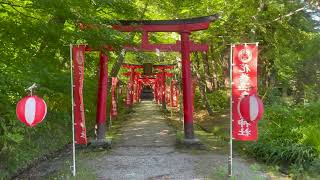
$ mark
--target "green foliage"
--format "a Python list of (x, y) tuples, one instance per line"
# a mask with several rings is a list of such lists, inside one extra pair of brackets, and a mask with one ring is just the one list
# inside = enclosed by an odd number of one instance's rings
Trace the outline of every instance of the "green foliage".
[[(320, 143), (320, 135), (319, 130), (320, 114), (318, 110), (320, 107), (320, 102), (314, 103), (309, 106), (288, 106), (276, 105), (266, 108), (265, 116), (259, 125), (259, 131), (260, 133), (258, 142), (248, 143), (246, 148), (248, 153), (258, 159), (272, 164), (276, 163), (281, 165), (285, 164), (292, 165), (292, 170), (297, 170), (300, 168), (306, 169), (313, 168), (311, 163), (319, 161), (320, 155), (319, 147)], [(299, 164), (299, 168), (297, 168)]]
[(215, 91), (207, 94), (209, 102), (212, 107), (214, 111), (221, 111), (227, 109), (229, 106), (229, 100), (227, 92), (224, 90), (217, 90)]
[[(104, 43), (117, 44), (127, 41), (125, 34), (114, 31), (108, 24), (116, 18), (129, 18), (128, 14), (139, 12), (128, 0), (112, 1), (82, 1), (68, 0), (64, 1), (58, 0), (53, 1), (41, 0), (22, 1), (18, 0), (5, 0), (0, 2), (0, 102), (0, 179), (6, 179), (19, 170), (28, 166), (35, 160), (44, 155), (61, 148), (71, 141), (71, 129), (70, 80), (69, 43), (89, 43), (93, 47), (100, 47)], [(33, 83), (37, 83), (39, 87), (35, 93), (46, 101), (48, 108), (47, 116), (42, 123), (33, 128), (28, 128), (16, 119), (15, 110), (16, 102), (26, 95), (25, 88)], [(87, 127), (90, 135), (94, 126), (96, 98), (97, 74), (97, 54), (86, 56), (84, 91), (84, 98), (86, 110)], [(90, 29), (80, 30), (78, 22), (100, 24), (104, 27), (103, 30)]]
[[(279, 102), (279, 96), (286, 94), (294, 99), (296, 104), (302, 101), (307, 104), (318, 99), (320, 92), (319, 63), (320, 35), (314, 28), (315, 24), (309, 13), (303, 11), (278, 19), (278, 18), (306, 5), (299, 1), (290, 1), (276, 0), (272, 1), (234, 0), (225, 1), (219, 0), (182, 1), (144, 0), (110, 0), (106, 1), (98, 0), (79, 1), (75, 0), (56, 0), (52, 1), (44, 0), (0, 0), (0, 146), (0, 179), (7, 177), (18, 169), (27, 166), (34, 159), (50, 151), (60, 148), (70, 140), (70, 125), (70, 115), (69, 44), (87, 43), (91, 47), (99, 49), (106, 44), (111, 44), (117, 49), (123, 44), (132, 40), (132, 44), (138, 44), (141, 38), (130, 38), (130, 35), (113, 30), (110, 25), (120, 19), (166, 19), (187, 18), (214, 14), (219, 12), (221, 16), (220, 20), (213, 22), (208, 30), (196, 33), (192, 33), (191, 38), (196, 42), (208, 43), (209, 47), (207, 68), (214, 74), (207, 74), (203, 77), (217, 76), (217, 88), (211, 93), (207, 93), (210, 104), (215, 111), (222, 111), (228, 107), (229, 103), (226, 91), (217, 89), (225, 88), (225, 79), (228, 66), (228, 53), (227, 44), (231, 43), (260, 41), (259, 62), (259, 86), (269, 103)], [(319, 139), (312, 135), (318, 135), (319, 122), (315, 123), (320, 116), (317, 104), (306, 107), (288, 108), (278, 105), (268, 111), (263, 124), (262, 138), (261, 150), (272, 142), (285, 153), (281, 159), (278, 154), (268, 159), (278, 161), (288, 158), (294, 162), (311, 161), (315, 152), (319, 152)], [(44, 98), (48, 105), (48, 115), (45, 121), (35, 128), (27, 128), (17, 121), (15, 115), (15, 106), (18, 100), (25, 96), (24, 89), (35, 82), (40, 86), (37, 90), (36, 94)], [(88, 129), (93, 128), (95, 111), (97, 68), (97, 54), (91, 54), (86, 57), (84, 96)], [(154, 54), (128, 53), (126, 60), (131, 63), (153, 62), (158, 63), (172, 63), (177, 61), (178, 54), (170, 53), (166, 54), (161, 53), (159, 57)], [(158, 33), (151, 36), (152, 42), (169, 43), (179, 39), (175, 34)], [(86, 24), (96, 24), (99, 28), (88, 28), (80, 30), (79, 22)], [(116, 53), (111, 55), (109, 69), (117, 57)], [(196, 106), (202, 105), (197, 91), (196, 98)], [(177, 68), (175, 74), (181, 71)], [(209, 78), (204, 81), (212, 82)], [(316, 1), (309, 1), (314, 5)], [(278, 140), (282, 138), (287, 140)]]

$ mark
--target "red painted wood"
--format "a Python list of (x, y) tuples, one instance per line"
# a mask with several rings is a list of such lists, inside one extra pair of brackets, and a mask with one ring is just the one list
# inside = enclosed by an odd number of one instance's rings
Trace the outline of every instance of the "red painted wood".
[(124, 32), (137, 32), (141, 31), (152, 32), (182, 32), (187, 30), (188, 31), (196, 31), (208, 29), (210, 22), (199, 22), (201, 23), (186, 24), (182, 24), (164, 25), (113, 25), (112, 27), (117, 30)]
[(170, 100), (171, 104), (170, 102), (171, 107), (174, 107), (173, 103), (174, 99), (174, 87), (175, 83), (174, 85), (174, 80), (171, 81), (170, 92)]
[(169, 69), (173, 69), (174, 67), (174, 65), (154, 65), (153, 68), (163, 70)]
[(108, 71), (108, 60), (107, 55), (101, 52), (100, 53), (100, 62), (99, 66), (100, 70), (99, 76), (98, 91), (97, 104), (96, 123), (98, 128), (97, 129), (97, 138), (100, 139), (104, 139), (105, 137), (105, 128), (100, 126), (105, 126), (106, 122), (106, 114), (107, 108), (106, 103), (107, 99)]
[[(127, 50), (132, 51), (140, 51), (151, 52), (155, 52), (156, 50), (157, 49), (163, 52), (180, 52), (181, 50), (181, 44), (178, 40), (176, 44), (157, 44), (143, 43), (139, 46), (126, 45), (123, 47)], [(190, 43), (190, 50), (191, 52), (202, 51), (208, 51), (208, 45), (206, 44), (196, 44), (192, 42), (188, 42)]]
[(162, 69), (162, 75), (161, 73), (162, 79), (162, 105), (163, 109), (165, 109), (166, 99), (166, 74), (165, 69)]
[(182, 74), (183, 94), (183, 100), (184, 120), (184, 128), (185, 138), (188, 139), (193, 139), (194, 137), (193, 125), (192, 106), (193, 102), (192, 101), (192, 86), (191, 75), (190, 48), (189, 37), (190, 33), (188, 32), (182, 32), (181, 35), (181, 40), (182, 68)]
[[(122, 74), (126, 76), (131, 76), (131, 72), (132, 74), (131, 70), (130, 72), (126, 72)], [(135, 77), (136, 76), (140, 76), (142, 74), (139, 72), (134, 72)]]
[(130, 85), (130, 106), (134, 105), (133, 104), (134, 88), (135, 72), (135, 68), (131, 68), (130, 83), (129, 81)]

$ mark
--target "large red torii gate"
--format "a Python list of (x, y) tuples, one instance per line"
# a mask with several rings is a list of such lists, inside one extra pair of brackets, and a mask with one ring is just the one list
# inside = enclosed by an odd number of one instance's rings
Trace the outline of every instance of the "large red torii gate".
[[(191, 52), (208, 50), (208, 44), (197, 44), (190, 40), (189, 35), (195, 31), (206, 30), (211, 22), (218, 19), (218, 15), (210, 15), (212, 16), (207, 16), (195, 18), (171, 20), (153, 20), (131, 21), (119, 21), (119, 24), (113, 25), (112, 27), (117, 30), (124, 32), (142, 32), (142, 42), (140, 46), (124, 46), (124, 49), (136, 51), (154, 51), (158, 50), (166, 52), (181, 52), (182, 58), (182, 73), (183, 95), (184, 122), (185, 142), (195, 142), (193, 127), (192, 106), (192, 83), (191, 78), (190, 55)], [(78, 46), (73, 46), (72, 50), (72, 54), (74, 69), (74, 93), (75, 132), (75, 136), (77, 144), (87, 144), (85, 124), (84, 109), (83, 98), (82, 94), (84, 73), (84, 55), (85, 51), (90, 51), (90, 47), (83, 45)], [(97, 135), (98, 140), (104, 140), (105, 136), (106, 113), (107, 81), (108, 77), (107, 70), (107, 54), (100, 52), (100, 70), (97, 105)], [(153, 32), (175, 32), (179, 33), (181, 37), (181, 41), (178, 41), (174, 44), (153, 44), (149, 42), (149, 34)], [(111, 50), (111, 48), (107, 48), (107, 52)]]

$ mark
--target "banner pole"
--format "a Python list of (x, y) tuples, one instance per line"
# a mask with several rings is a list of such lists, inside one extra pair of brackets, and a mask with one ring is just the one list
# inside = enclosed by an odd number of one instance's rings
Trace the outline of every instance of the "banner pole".
[(74, 107), (73, 86), (73, 67), (72, 58), (73, 60), (72, 49), (73, 45), (71, 43), (70, 45), (70, 71), (71, 87), (71, 100), (72, 118), (72, 137), (73, 141), (72, 146), (73, 164), (71, 167), (72, 167), (72, 175), (75, 176), (76, 176), (76, 164), (75, 147), (75, 136), (74, 119)]
[(233, 146), (233, 137), (232, 133), (233, 129), (232, 125), (233, 121), (232, 112), (233, 103), (232, 92), (232, 86), (233, 80), (232, 76), (233, 66), (233, 49), (234, 45), (232, 43), (230, 46), (230, 62), (229, 60), (230, 68), (230, 87), (230, 143), (229, 141), (230, 149), (228, 163), (228, 170), (229, 174), (228, 174), (231, 178), (232, 174), (233, 154), (233, 150), (232, 152)]
[(112, 108), (112, 100), (113, 102), (112, 98), (113, 100), (112, 96), (113, 98), (112, 89), (112, 76), (111, 79), (111, 87), (109, 93), (111, 96), (110, 100), (111, 99), (110, 107), (108, 108), (110, 109), (109, 112), (109, 118), (110, 120), (109, 125), (109, 129), (113, 128), (112, 127), (112, 118), (111, 114)]

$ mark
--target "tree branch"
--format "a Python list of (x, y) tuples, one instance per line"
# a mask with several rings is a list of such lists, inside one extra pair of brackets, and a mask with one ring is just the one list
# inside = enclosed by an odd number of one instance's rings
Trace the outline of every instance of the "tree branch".
[(283, 19), (283, 18), (291, 16), (299, 12), (300, 11), (304, 10), (304, 7), (303, 7), (301, 8), (300, 8), (294, 11), (292, 11), (289, 13), (285, 15), (279, 17), (270, 22), (269, 23), (277, 21)]
[(17, 9), (16, 8), (16, 7), (10, 5), (10, 7), (16, 11), (17, 12), (26, 17), (27, 17), (41, 21), (39, 20), (41, 19), (35, 18), (37, 17), (30, 16), (26, 14), (25, 14)]
[(20, 7), (24, 8), (24, 6), (18, 5), (12, 3), (6, 2), (0, 2), (0, 4), (5, 5), (13, 6), (16, 7)]

